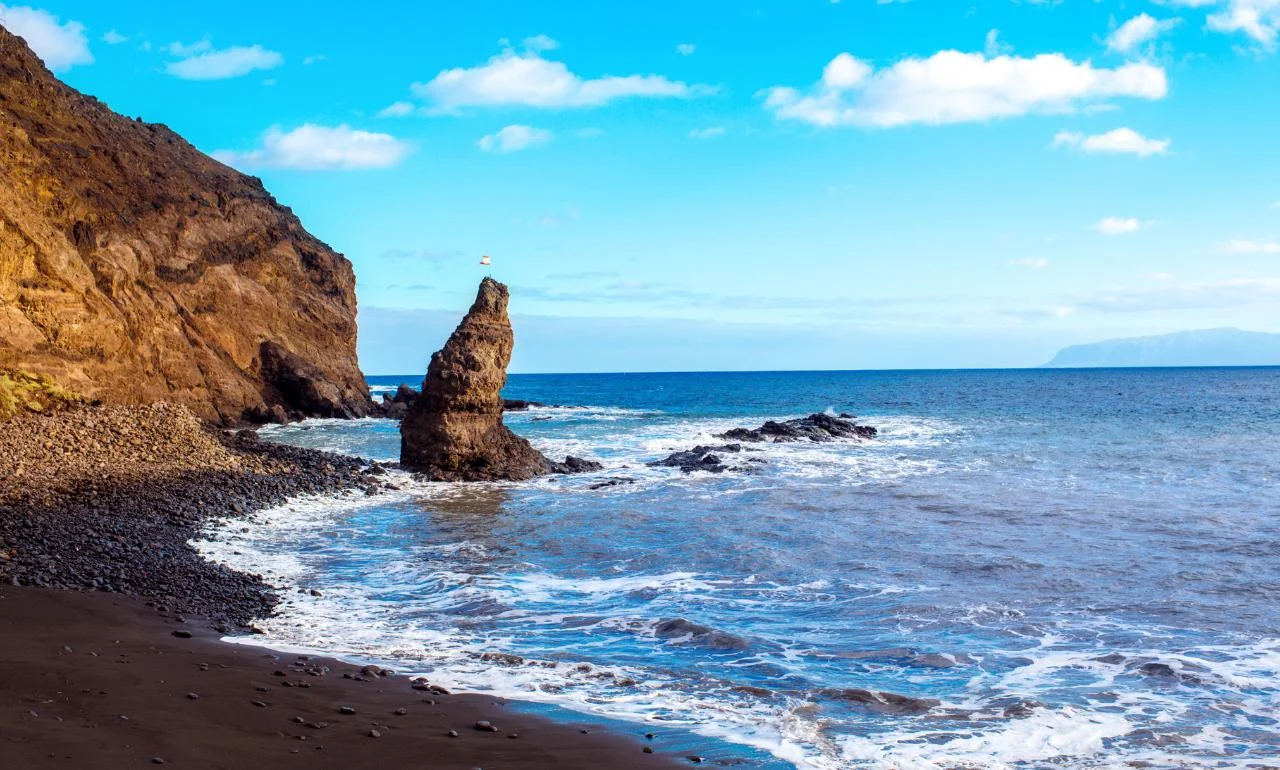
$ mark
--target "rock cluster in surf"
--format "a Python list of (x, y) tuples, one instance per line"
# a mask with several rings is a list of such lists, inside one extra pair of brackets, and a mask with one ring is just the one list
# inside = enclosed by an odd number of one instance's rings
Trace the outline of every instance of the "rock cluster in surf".
[(807, 441), (823, 443), (841, 439), (872, 439), (879, 433), (875, 427), (854, 424), (851, 415), (834, 416), (817, 412), (807, 417), (780, 422), (768, 421), (757, 429), (735, 428), (716, 436), (723, 439), (746, 442), (788, 442)]
[(514, 345), (514, 335), (507, 312), (509, 293), (506, 286), (488, 277), (482, 281), (474, 304), (442, 349), (432, 356), (420, 396), (411, 405), (401, 423), (401, 465), (407, 469), (438, 481), (472, 481), (525, 480), (546, 474), (599, 470), (600, 464), (569, 457), (564, 463), (553, 463), (503, 424), (504, 403), (501, 394)]
[(766, 462), (763, 458), (748, 457), (742, 465), (729, 465), (724, 456), (760, 450), (745, 449), (740, 442), (759, 443), (780, 443), (806, 441), (822, 443), (845, 439), (870, 439), (878, 435), (875, 427), (854, 424), (851, 414), (838, 417), (820, 413), (806, 417), (782, 422), (770, 421), (755, 429), (734, 428), (715, 437), (736, 442), (718, 446), (700, 445), (688, 450), (678, 451), (661, 460), (648, 463), (651, 467), (676, 467), (686, 474), (698, 471), (721, 473), (728, 471), (751, 472)]

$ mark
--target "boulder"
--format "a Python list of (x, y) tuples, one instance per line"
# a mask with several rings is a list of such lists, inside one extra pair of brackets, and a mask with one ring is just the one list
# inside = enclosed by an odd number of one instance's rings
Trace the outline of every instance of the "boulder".
[(448, 481), (525, 480), (546, 474), (599, 469), (597, 464), (568, 457), (564, 463), (553, 463), (502, 423), (503, 401), (501, 394), (514, 345), (514, 336), (507, 311), (509, 293), (506, 286), (488, 277), (481, 282), (475, 303), (441, 350), (432, 355), (420, 397), (413, 403), (401, 424), (401, 466), (433, 480)]

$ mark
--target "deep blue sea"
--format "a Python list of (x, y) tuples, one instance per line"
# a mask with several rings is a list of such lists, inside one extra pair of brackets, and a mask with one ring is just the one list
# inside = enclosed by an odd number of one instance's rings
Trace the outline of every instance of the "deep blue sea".
[[(268, 643), (376, 661), (458, 688), (493, 692), (604, 720), (720, 761), (770, 768), (1040, 768), (1280, 766), (1280, 368), (541, 375), (511, 376), (506, 395), (565, 406), (507, 414), (508, 424), (549, 455), (575, 454), (605, 462), (603, 472), (514, 484), (428, 484), (396, 472), (389, 494), (306, 499), (210, 530), (202, 549), (237, 568), (262, 573), (288, 591), (281, 615), (260, 622)], [(881, 431), (876, 441), (766, 445), (756, 474), (688, 474), (644, 464), (732, 427), (829, 410), (852, 412)], [(385, 420), (311, 421), (262, 431), (270, 439), (393, 461), (398, 455), (398, 425)], [(376, 392), (422, 379), (372, 377)], [(712, 631), (661, 631), (676, 618)], [(520, 664), (494, 662), (492, 653), (520, 656)]]

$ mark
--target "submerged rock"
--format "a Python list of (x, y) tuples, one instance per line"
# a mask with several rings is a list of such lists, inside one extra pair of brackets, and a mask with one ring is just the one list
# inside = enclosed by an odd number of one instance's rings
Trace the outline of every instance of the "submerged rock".
[(724, 632), (681, 618), (660, 621), (655, 627), (655, 634), (660, 638), (675, 639), (686, 638), (690, 641), (713, 649), (728, 650), (746, 650), (750, 643), (744, 638)]
[(717, 436), (717, 438), (746, 442), (794, 442), (799, 441), (826, 442), (847, 438), (868, 439), (873, 438), (879, 433), (875, 427), (858, 425), (848, 420), (817, 412), (807, 417), (782, 422), (768, 421), (758, 429), (735, 428)]
[(401, 465), (407, 469), (441, 481), (525, 480), (550, 473), (569, 473), (600, 469), (597, 463), (569, 457), (562, 463), (553, 463), (502, 423), (504, 403), (501, 394), (514, 345), (514, 336), (507, 312), (509, 293), (506, 286), (488, 277), (481, 282), (476, 300), (443, 349), (433, 354), (420, 397), (413, 403), (401, 424)]
[(820, 694), (828, 698), (854, 703), (876, 713), (895, 715), (922, 715), (940, 704), (939, 700), (928, 698), (918, 698), (885, 691), (874, 691), (858, 688), (828, 688), (820, 691)]

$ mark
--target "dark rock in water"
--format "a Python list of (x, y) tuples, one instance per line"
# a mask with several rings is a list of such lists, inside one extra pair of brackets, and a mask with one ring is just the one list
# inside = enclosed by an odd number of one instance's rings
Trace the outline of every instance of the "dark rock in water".
[(939, 700), (928, 698), (917, 698), (884, 691), (874, 691), (857, 688), (830, 688), (819, 691), (821, 695), (830, 698), (858, 704), (876, 713), (892, 715), (922, 715), (940, 704)]
[(392, 403), (403, 404), (412, 404), (417, 401), (421, 394), (418, 391), (407, 385), (403, 384), (398, 386), (396, 393), (391, 398)]
[(553, 473), (570, 474), (592, 472), (602, 470), (604, 466), (600, 462), (591, 461), (569, 455), (564, 462), (556, 463), (552, 463)]
[(850, 438), (865, 439), (874, 438), (878, 432), (874, 427), (858, 425), (850, 421), (822, 413), (817, 413), (806, 417), (783, 422), (769, 421), (757, 429), (735, 428), (717, 436), (717, 438), (748, 442), (793, 442), (797, 441), (828, 442), (838, 439)]
[(726, 464), (718, 454), (739, 454), (744, 450), (739, 443), (719, 446), (697, 446), (690, 450), (676, 452), (661, 460), (648, 463), (650, 467), (675, 467), (686, 473), (701, 471), (720, 473), (731, 470), (744, 471), (750, 469), (739, 467), (732, 467)]
[(682, 618), (676, 618), (659, 622), (655, 627), (655, 634), (660, 638), (676, 638), (689, 637), (690, 641), (700, 644), (713, 649), (728, 650), (746, 650), (750, 644), (746, 639), (686, 620)]
[(525, 411), (533, 407), (545, 407), (549, 405), (534, 401), (516, 400), (508, 399), (503, 401), (503, 405), (504, 411)]
[(503, 402), (501, 394), (514, 345), (514, 336), (507, 312), (509, 293), (506, 286), (488, 277), (482, 280), (476, 300), (443, 349), (432, 355), (421, 396), (410, 408), (401, 425), (401, 465), (407, 469), (441, 481), (525, 480), (550, 473), (562, 473), (599, 468), (593, 464), (569, 458), (563, 463), (553, 463), (502, 423)]
[(635, 483), (635, 479), (627, 478), (611, 478), (604, 481), (598, 482), (589, 486), (588, 489), (592, 490), (596, 490), (613, 487), (627, 485)]

